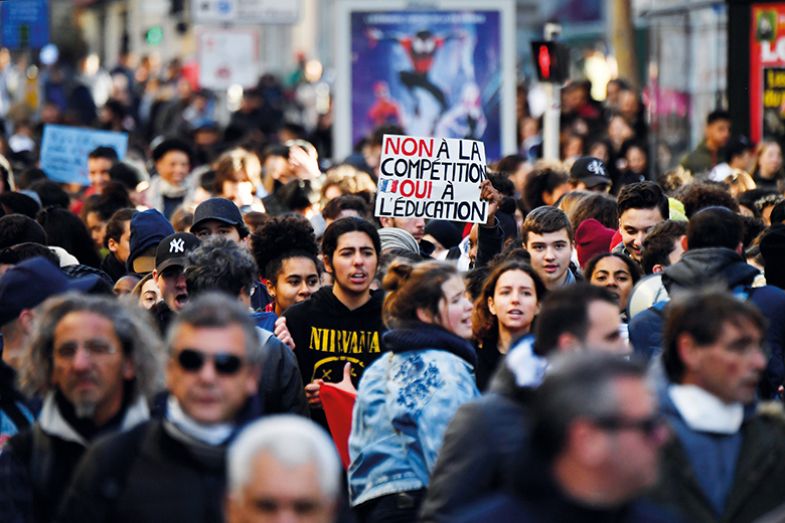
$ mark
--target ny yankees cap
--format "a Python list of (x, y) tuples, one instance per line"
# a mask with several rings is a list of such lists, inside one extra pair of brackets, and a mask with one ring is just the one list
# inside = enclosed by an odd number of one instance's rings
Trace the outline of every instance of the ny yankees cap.
[(570, 178), (576, 181), (583, 182), (587, 188), (595, 187), (599, 185), (610, 185), (612, 181), (609, 176), (605, 163), (600, 159), (595, 157), (587, 156), (578, 159), (574, 162), (570, 171)]
[(155, 261), (155, 269), (159, 273), (172, 266), (186, 267), (187, 263), (187, 254), (197, 248), (200, 244), (200, 240), (193, 234), (184, 232), (180, 232), (168, 236), (162, 239), (156, 250)]

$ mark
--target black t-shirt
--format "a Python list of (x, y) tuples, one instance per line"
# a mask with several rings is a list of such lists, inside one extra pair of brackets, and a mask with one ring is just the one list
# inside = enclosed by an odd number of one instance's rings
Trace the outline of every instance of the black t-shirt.
[(318, 291), (308, 300), (292, 307), (285, 312), (288, 328), (295, 342), (295, 351), (303, 380), (303, 384), (307, 384), (317, 379), (322, 379), (327, 382), (337, 382), (341, 380), (346, 362), (352, 363), (352, 381), (356, 387), (363, 372), (383, 351), (381, 335), (386, 330), (382, 322), (381, 312), (383, 299), (383, 291), (374, 291), (366, 304), (354, 310), (349, 309), (332, 293), (332, 287), (324, 287)]

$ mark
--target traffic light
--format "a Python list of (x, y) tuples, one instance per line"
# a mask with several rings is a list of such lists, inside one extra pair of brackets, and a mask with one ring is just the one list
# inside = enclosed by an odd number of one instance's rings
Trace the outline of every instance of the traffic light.
[(534, 63), (539, 81), (547, 82), (562, 83), (568, 78), (568, 59), (569, 55), (567, 47), (555, 41), (532, 41), (532, 52)]

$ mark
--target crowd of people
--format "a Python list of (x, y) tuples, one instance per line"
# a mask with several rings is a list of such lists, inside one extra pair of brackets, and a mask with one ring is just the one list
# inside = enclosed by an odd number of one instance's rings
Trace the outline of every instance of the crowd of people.
[[(161, 78), (147, 65), (115, 67), (104, 103), (98, 104), (85, 83), (65, 84), (55, 68), (48, 72), (48, 95), (37, 117), (8, 109), (0, 160), (0, 520), (20, 522), (258, 521), (347, 522), (648, 522), (781, 521), (785, 503), (785, 415), (782, 411), (785, 356), (785, 174), (780, 144), (733, 135), (729, 113), (717, 109), (706, 117), (705, 139), (672, 170), (657, 173), (647, 155), (647, 127), (642, 99), (622, 79), (609, 82), (606, 102), (593, 101), (586, 82), (570, 82), (563, 91), (561, 161), (543, 161), (539, 121), (519, 106), (520, 151), (492, 163), (479, 191), (488, 208), (486, 223), (466, 224), (413, 216), (376, 218), (372, 215), (383, 135), (403, 133), (393, 126), (378, 127), (347, 160), (330, 158), (328, 112), (308, 124), (286, 120), (299, 85), (309, 80), (294, 76), (286, 86), (265, 75), (224, 127), (213, 119), (210, 93), (193, 90), (174, 63)], [(130, 133), (129, 153), (122, 161), (113, 147), (96, 147), (87, 157), (89, 186), (56, 183), (37, 164), (41, 123), (91, 124)]]

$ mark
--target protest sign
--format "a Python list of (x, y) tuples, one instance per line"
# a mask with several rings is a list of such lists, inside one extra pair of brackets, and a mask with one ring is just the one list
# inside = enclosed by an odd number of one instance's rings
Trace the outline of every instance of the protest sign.
[(487, 202), (480, 200), (480, 185), (486, 178), (486, 160), (484, 144), (480, 141), (442, 138), (385, 135), (383, 139), (375, 214), (379, 217), (420, 217), (464, 222), (485, 223), (487, 218)]
[(90, 152), (100, 146), (108, 146), (114, 148), (121, 160), (124, 156), (127, 148), (128, 137), (126, 133), (103, 131), (58, 125), (46, 125), (44, 129), (40, 158), (40, 166), (49, 178), (57, 182), (74, 183), (89, 185), (87, 157)]
[(199, 85), (205, 88), (219, 90), (227, 89), (236, 84), (246, 88), (256, 85), (259, 78), (259, 32), (257, 28), (230, 29), (212, 28), (200, 28), (197, 35), (199, 73)]

